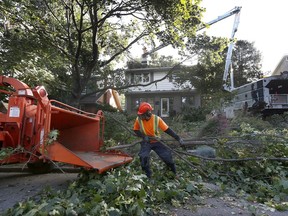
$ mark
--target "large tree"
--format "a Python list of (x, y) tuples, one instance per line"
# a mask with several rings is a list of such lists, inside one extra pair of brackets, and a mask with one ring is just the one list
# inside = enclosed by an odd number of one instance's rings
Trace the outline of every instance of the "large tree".
[(179, 85), (183, 85), (188, 82), (190, 87), (196, 88), (200, 93), (205, 94), (209, 92), (213, 92), (216, 90), (220, 89), (222, 81), (223, 72), (224, 68), (224, 58), (223, 54), (227, 46), (228, 40), (224, 38), (210, 37), (204, 34), (190, 39), (187, 43), (187, 48), (190, 54), (194, 54), (195, 58), (192, 62), (192, 65), (182, 66), (182, 70), (178, 74), (176, 81)]
[(253, 42), (251, 42), (244, 40), (240, 40), (236, 42), (235, 47), (234, 53), (232, 56), (232, 66), (234, 73), (234, 86), (237, 87), (251, 82), (257, 80), (263, 76), (263, 72), (261, 69), (262, 65), (261, 64), (261, 55), (260, 51), (256, 49)]
[(116, 81), (120, 86), (121, 74), (120, 70), (115, 70), (115, 66), (134, 44), (140, 41), (150, 42), (154, 43), (155, 39), (165, 44), (171, 44), (175, 47), (183, 47), (186, 39), (192, 37), (199, 25), (202, 25), (201, 20), (203, 8), (199, 7), (200, 0), (193, 1), (189, 0), (168, 0), (164, 1), (152, 0), (26, 0), (6, 0), (0, 2), (1, 18), (9, 21), (10, 25), (2, 29), (4, 33), (1, 38), (1, 70), (10, 75), (15, 74), (15, 68), (19, 74), (30, 64), (45, 71), (50, 72), (63, 88), (71, 92), (72, 100), (76, 105), (83, 96), (81, 92), (91, 85), (95, 91), (116, 86)]
[[(199, 90), (203, 94), (210, 94), (218, 91), (222, 91), (224, 82), (223, 79), (224, 69), (226, 60), (227, 44), (228, 40), (224, 38), (216, 38), (202, 35), (202, 37), (199, 37), (191, 43), (192, 52), (198, 54), (198, 60), (196, 65), (183, 67), (183, 73), (179, 74), (178, 83), (182, 84), (188, 80), (192, 86)], [(263, 74), (261, 70), (261, 53), (255, 48), (253, 43), (246, 41), (240, 40), (235, 43), (233, 51), (231, 64), (234, 76), (233, 78), (234, 82), (234, 87), (238, 87), (261, 78)], [(231, 73), (231, 68), (229, 68), (229, 73)], [(227, 80), (230, 86), (229, 80)], [(218, 52), (214, 51), (218, 50)]]
[[(230, 99), (234, 96), (228, 91), (223, 91), (224, 89), (223, 85), (228, 83), (228, 87), (231, 87), (230, 78), (228, 74), (228, 80), (223, 80), (224, 71), (227, 51), (227, 46), (230, 41), (226, 38), (218, 38), (201, 35), (189, 42), (189, 48), (191, 53), (197, 53), (197, 63), (192, 66), (184, 66), (178, 76), (177, 83), (188, 88), (194, 87), (201, 93), (203, 106), (207, 105), (211, 107), (216, 108), (221, 106), (224, 98)], [(245, 84), (259, 79), (263, 74), (261, 71), (261, 53), (255, 48), (253, 43), (246, 41), (240, 40), (235, 43), (232, 55), (232, 69), (235, 76), (231, 78), (234, 80), (234, 87), (238, 87)], [(229, 73), (231, 72), (231, 68), (229, 68)]]

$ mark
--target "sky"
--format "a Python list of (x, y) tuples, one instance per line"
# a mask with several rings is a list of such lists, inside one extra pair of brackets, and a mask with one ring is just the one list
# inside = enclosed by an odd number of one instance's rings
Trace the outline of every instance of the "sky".
[[(262, 71), (264, 74), (268, 74), (274, 70), (284, 55), (288, 54), (288, 23), (287, 18), (288, 0), (208, 0), (202, 0), (200, 5), (206, 9), (203, 19), (204, 22), (209, 22), (223, 15), (237, 6), (241, 6), (240, 21), (235, 37), (238, 40), (246, 40), (254, 43), (254, 47), (262, 54)], [(207, 35), (214, 36), (225, 37), (230, 38), (231, 36), (235, 15), (233, 15), (212, 25), (206, 31)], [(164, 48), (157, 52), (161, 55), (171, 55), (172, 51), (168, 51)]]
[[(262, 54), (262, 69), (264, 73), (268, 71), (273, 71), (276, 67), (284, 55), (288, 53), (288, 37), (287, 18), (288, 0), (210, 0), (202, 0), (201, 6), (207, 8), (202, 21), (208, 22), (224, 14), (237, 6), (241, 6), (240, 22), (235, 37), (238, 40), (246, 40), (254, 43), (255, 48)], [(208, 35), (227, 37), (231, 36), (234, 19), (234, 15), (210, 26), (209, 30), (206, 31)]]

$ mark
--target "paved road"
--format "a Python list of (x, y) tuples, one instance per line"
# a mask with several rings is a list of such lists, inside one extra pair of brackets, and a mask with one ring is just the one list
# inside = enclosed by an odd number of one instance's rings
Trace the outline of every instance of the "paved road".
[(13, 207), (17, 203), (25, 200), (30, 197), (37, 195), (41, 190), (47, 186), (52, 186), (50, 187), (56, 190), (67, 188), (69, 182), (74, 180), (78, 177), (76, 173), (69, 173), (65, 174), (61, 173), (37, 174), (33, 174), (26, 172), (11, 172), (7, 173), (0, 173), (0, 214), (7, 209)]
[[(17, 203), (37, 195), (44, 187), (49, 186), (55, 190), (66, 189), (70, 181), (77, 179), (77, 173), (65, 173), (67, 174), (60, 173), (38, 174), (33, 174), (26, 172), (11, 172), (7, 173), (0, 172), (0, 214), (9, 208), (13, 207)], [(229, 216), (234, 215), (247, 216), (251, 216), (251, 212), (247, 207), (255, 204), (249, 203), (244, 200), (238, 200), (234, 198), (222, 196), (224, 197), (209, 198), (205, 198), (202, 205), (196, 205), (191, 203), (190, 207), (186, 208), (171, 209), (173, 213), (168, 215), (181, 216)], [(257, 205), (257, 215), (274, 216), (288, 216), (288, 211), (284, 212), (279, 212), (265, 206)], [(193, 205), (193, 210), (188, 210), (192, 207)]]

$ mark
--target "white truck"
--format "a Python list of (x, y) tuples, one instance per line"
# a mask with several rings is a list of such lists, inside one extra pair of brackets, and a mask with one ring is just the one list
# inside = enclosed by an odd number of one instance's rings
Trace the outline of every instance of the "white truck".
[(241, 86), (233, 89), (231, 92), (235, 94), (234, 98), (229, 105), (225, 106), (224, 111), (227, 118), (233, 118), (237, 112), (249, 111), (255, 113), (260, 113), (264, 116), (275, 114), (281, 114), (288, 111), (288, 71), (283, 71), (280, 75), (276, 75), (260, 79), (260, 80)]

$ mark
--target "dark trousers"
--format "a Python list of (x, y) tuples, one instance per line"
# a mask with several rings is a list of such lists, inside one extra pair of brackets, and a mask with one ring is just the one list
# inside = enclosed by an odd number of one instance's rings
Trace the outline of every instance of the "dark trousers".
[(149, 178), (151, 177), (150, 162), (150, 154), (151, 150), (155, 151), (157, 154), (165, 163), (171, 170), (173, 172), (176, 174), (176, 170), (174, 162), (172, 156), (171, 150), (166, 147), (166, 146), (159, 142), (151, 143), (145, 142), (141, 142), (141, 148), (139, 154), (142, 169), (146, 172), (147, 177)]

